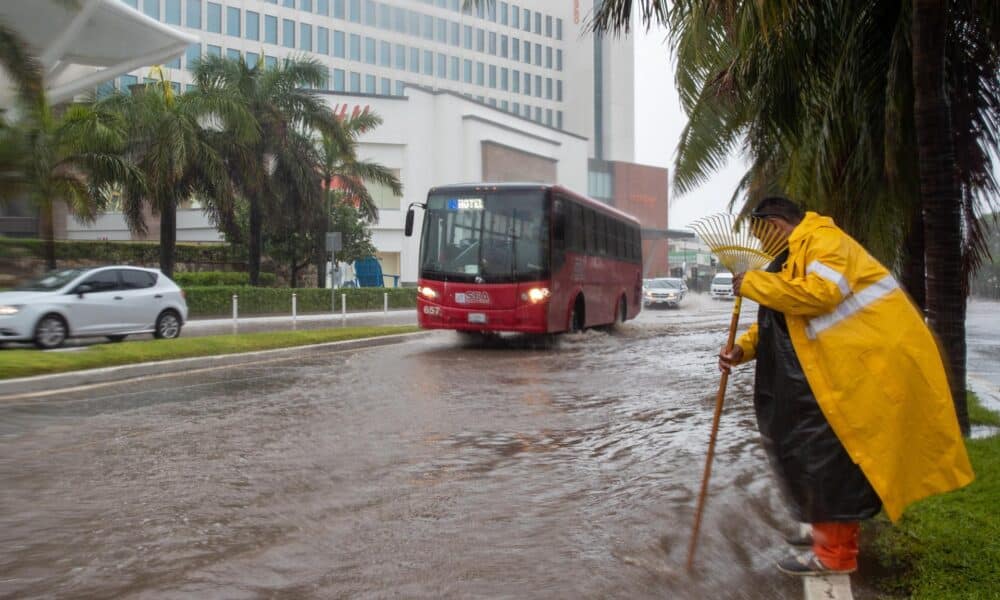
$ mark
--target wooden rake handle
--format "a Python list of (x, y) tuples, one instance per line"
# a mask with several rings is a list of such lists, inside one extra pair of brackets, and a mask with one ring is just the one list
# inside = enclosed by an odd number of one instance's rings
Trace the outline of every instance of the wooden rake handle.
[[(717, 394), (710, 438), (701, 487), (689, 547), (687, 562), (687, 568), (689, 572), (693, 567), (694, 558), (696, 551), (700, 526), (707, 494), (715, 447), (728, 379), (729, 372), (722, 371), (720, 382)], [(741, 296), (735, 298), (725, 353), (729, 354), (734, 346), (736, 333), (741, 307)]]

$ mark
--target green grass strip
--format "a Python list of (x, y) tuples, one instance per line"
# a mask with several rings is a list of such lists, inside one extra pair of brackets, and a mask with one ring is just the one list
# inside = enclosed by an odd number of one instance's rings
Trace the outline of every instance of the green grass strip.
[[(996, 435), (989, 438), (965, 440), (977, 480), (961, 490), (927, 499), (908, 509), (899, 523), (892, 527), (883, 515), (870, 524), (875, 532), (875, 552), (881, 565), (887, 568), (886, 574), (875, 583), (888, 597), (939, 600), (954, 599), (971, 600), (1000, 598), (1000, 496), (1000, 436)], [(1000, 416), (982, 407), (974, 396), (969, 396), (970, 421), (974, 424), (1000, 425)]]
[(45, 352), (23, 349), (0, 349), (0, 379), (4, 379), (157, 361), (258, 351), (407, 333), (420, 330), (415, 326), (379, 326), (375, 327), (351, 327), (279, 332), (268, 332), (157, 340), (137, 341), (114, 344), (96, 344), (80, 350), (60, 352)]

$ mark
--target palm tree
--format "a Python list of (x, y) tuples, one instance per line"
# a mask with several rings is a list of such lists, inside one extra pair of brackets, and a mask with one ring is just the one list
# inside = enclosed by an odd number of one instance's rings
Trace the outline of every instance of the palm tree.
[(334, 202), (346, 202), (355, 206), (365, 220), (371, 224), (378, 221), (378, 209), (366, 185), (372, 183), (389, 188), (395, 196), (401, 196), (403, 192), (402, 184), (391, 170), (373, 161), (359, 160), (357, 156), (358, 137), (382, 124), (382, 119), (373, 112), (366, 111), (341, 122), (342, 127), (332, 135), (323, 136), (320, 142), (320, 154), (322, 158), (322, 174), (325, 190), (326, 205), (324, 209), (325, 218), (320, 221), (323, 231), (318, 231), (315, 237), (314, 260), (317, 270), (317, 287), (325, 286), (325, 274), (326, 254), (324, 244), (324, 234), (328, 228)]
[(71, 212), (84, 221), (92, 220), (97, 213), (110, 199), (116, 187), (139, 192), (145, 188), (142, 175), (122, 154), (124, 147), (124, 124), (119, 116), (88, 105), (70, 105), (59, 119), (54, 118), (43, 97), (40, 102), (22, 115), (16, 123), (0, 131), (0, 164), (4, 166), (0, 178), (0, 197), (7, 199), (26, 196), (38, 207), (41, 219), (41, 231), (45, 246), (45, 258), (48, 269), (56, 269), (54, 234), (54, 202), (63, 200)]
[[(246, 113), (251, 116), (260, 135), (251, 143), (228, 143), (226, 150), (231, 172), (238, 188), (249, 205), (249, 271), (251, 285), (258, 285), (262, 245), (262, 223), (268, 201), (274, 201), (279, 196), (274, 175), (281, 172), (287, 175), (306, 172), (281, 162), (295, 159), (296, 135), (311, 135), (315, 133), (335, 135), (340, 124), (319, 97), (307, 88), (319, 86), (326, 78), (326, 70), (318, 61), (310, 59), (287, 59), (275, 68), (266, 68), (262, 60), (249, 66), (244, 59), (232, 60), (209, 56), (202, 60), (195, 70), (196, 85), (205, 93), (211, 95), (226, 95), (234, 101), (241, 103)], [(301, 194), (310, 183), (308, 179), (297, 178), (282, 184), (286, 192), (289, 186)], [(225, 130), (235, 126), (224, 114), (219, 118)]]
[[(995, 3), (972, 0), (952, 0), (943, 4), (874, 3), (864, 5), (836, 0), (720, 3), (707, 0), (678, 0), (668, 9), (664, 3), (647, 0), (638, 3), (642, 21), (666, 24), (677, 55), (677, 83), (690, 119), (682, 138), (675, 171), (675, 187), (683, 194), (724, 163), (732, 149), (743, 147), (753, 162), (733, 200), (781, 190), (831, 215), (887, 264), (899, 265), (905, 258), (908, 287), (918, 295), (926, 288), (929, 321), (942, 340), (951, 369), (954, 400), (963, 429), (967, 430), (964, 388), (964, 298), (960, 287), (984, 256), (983, 236), (972, 206), (977, 197), (997, 195), (989, 155), (996, 152), (1000, 117), (999, 46), (1000, 11)], [(601, 33), (627, 31), (632, 19), (631, 2), (607, 0), (594, 16), (592, 27)], [(942, 98), (956, 99), (950, 107)]]
[(0, 22), (0, 65), (8, 75), (14, 83), (21, 101), (28, 106), (38, 106), (43, 96), (43, 70), (40, 62), (28, 50), (27, 44), (23, 40), (16, 32), (4, 23)]
[[(229, 122), (236, 124), (231, 135), (244, 140), (253, 140), (256, 136), (250, 117), (242, 111), (241, 104), (233, 102), (227, 97), (194, 92), (176, 96), (169, 81), (164, 78), (161, 70), (158, 81), (132, 88), (131, 93), (116, 93), (100, 101), (99, 107), (120, 114), (128, 125), (127, 154), (144, 174), (146, 182), (146, 193), (133, 192), (124, 194), (123, 212), (130, 229), (141, 234), (147, 231), (142, 209), (147, 204), (160, 218), (160, 270), (172, 278), (175, 263), (177, 207), (183, 202), (196, 196), (206, 201), (208, 207), (226, 207), (232, 204), (233, 192), (227, 165), (212, 144), (210, 129), (202, 126), (217, 114), (224, 114)], [(215, 213), (226, 214), (228, 210), (221, 208)], [(222, 217), (214, 219), (218, 224)]]

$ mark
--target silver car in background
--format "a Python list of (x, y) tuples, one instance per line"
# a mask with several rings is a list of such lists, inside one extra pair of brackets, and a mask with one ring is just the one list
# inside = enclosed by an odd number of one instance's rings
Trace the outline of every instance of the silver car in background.
[(644, 280), (643, 291), (643, 303), (645, 307), (650, 307), (656, 305), (664, 305), (668, 307), (678, 307), (686, 294), (687, 287), (683, 280), (679, 278), (656, 278)]
[(0, 292), (0, 342), (30, 341), (40, 348), (49, 349), (61, 346), (67, 338), (103, 336), (113, 341), (119, 341), (132, 334), (151, 333), (158, 338), (170, 339), (178, 337), (189, 312), (182, 290), (174, 282), (157, 270), (126, 266), (110, 266), (97, 268), (57, 270), (28, 282), (9, 292)]

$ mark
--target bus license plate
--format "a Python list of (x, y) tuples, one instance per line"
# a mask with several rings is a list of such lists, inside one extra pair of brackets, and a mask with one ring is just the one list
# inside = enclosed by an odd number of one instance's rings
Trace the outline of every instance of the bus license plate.
[(485, 324), (487, 321), (485, 313), (468, 313), (468, 322), (471, 323), (481, 324)]

